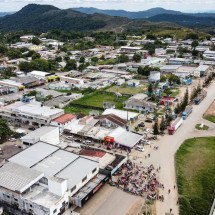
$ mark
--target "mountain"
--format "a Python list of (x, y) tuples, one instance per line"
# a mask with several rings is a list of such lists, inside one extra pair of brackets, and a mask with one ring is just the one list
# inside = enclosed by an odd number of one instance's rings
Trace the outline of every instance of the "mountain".
[(161, 14), (148, 18), (147, 20), (154, 22), (173, 22), (178, 24), (182, 26), (194, 28), (197, 27), (214, 26), (215, 26), (215, 19), (209, 15), (208, 16), (202, 16), (202, 17), (195, 15), (175, 14), (177, 15), (169, 14)]
[(0, 12), (0, 17), (3, 17), (7, 15), (13, 14), (15, 12)]
[(133, 12), (122, 10), (104, 10), (91, 7), (87, 8), (83, 7), (79, 7), (77, 8), (73, 8), (71, 9), (82, 13), (91, 14), (97, 13), (104, 14), (112, 16), (116, 16), (125, 17), (132, 19), (135, 19), (146, 18), (161, 14), (182, 14), (181, 12), (172, 10), (167, 10), (163, 8), (158, 7), (143, 11)]
[(123, 24), (127, 22), (127, 18), (121, 18), (115, 19), (115, 18), (104, 15), (101, 18), (98, 14), (90, 15), (85, 14), (69, 9), (65, 10), (61, 10), (53, 6), (45, 5), (29, 4), (19, 11), (14, 14), (6, 16), (0, 19), (0, 30), (35, 30), (46, 31), (51, 29), (74, 30), (80, 30), (78, 31), (87, 30), (94, 30), (99, 29), (104, 27), (113, 20), (116, 20), (115, 23), (119, 22), (119, 23)]
[(175, 24), (171, 23), (152, 23), (147, 20), (132, 20), (125, 17), (111, 16), (99, 13), (89, 14), (83, 13), (69, 9), (62, 10), (56, 7), (49, 5), (45, 5), (29, 4), (14, 14), (5, 16), (0, 18), (0, 31), (6, 31), (29, 30), (46, 31), (56, 29), (62, 30), (83, 31), (108, 30), (113, 30), (122, 32), (125, 29), (130, 28), (135, 29), (142, 28), (147, 29), (151, 27), (162, 28), (170, 27), (172, 28), (179, 27)]

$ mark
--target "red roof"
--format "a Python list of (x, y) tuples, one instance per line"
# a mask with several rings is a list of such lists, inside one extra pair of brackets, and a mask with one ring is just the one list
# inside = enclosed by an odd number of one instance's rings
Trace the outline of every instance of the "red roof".
[(94, 150), (84, 149), (80, 152), (78, 153), (83, 156), (96, 157), (100, 157), (100, 158), (104, 156), (106, 153), (104, 151)]
[(61, 115), (61, 116), (54, 119), (53, 121), (57, 122), (61, 124), (64, 124), (70, 121), (76, 117), (76, 115), (70, 114), (63, 114), (65, 115)]

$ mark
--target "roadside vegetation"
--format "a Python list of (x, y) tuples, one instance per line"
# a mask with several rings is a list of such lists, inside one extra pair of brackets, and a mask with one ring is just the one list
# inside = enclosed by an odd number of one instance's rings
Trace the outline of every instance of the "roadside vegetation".
[(215, 123), (215, 116), (211, 115), (205, 115), (204, 118), (209, 121)]
[(194, 127), (198, 130), (208, 130), (210, 128), (206, 125), (201, 126), (201, 124), (200, 124), (198, 124)]
[(203, 137), (199, 138), (195, 138), (186, 140), (176, 153), (176, 165), (177, 181), (179, 192), (180, 215), (202, 215), (209, 214), (210, 209), (212, 205), (214, 199), (215, 177), (215, 165), (214, 167), (215, 159), (215, 137)]

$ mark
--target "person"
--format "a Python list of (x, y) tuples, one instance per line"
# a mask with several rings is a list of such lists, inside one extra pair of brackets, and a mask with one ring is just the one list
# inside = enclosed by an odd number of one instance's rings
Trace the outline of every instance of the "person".
[(168, 192), (169, 194), (171, 190), (169, 188)]
[(176, 188), (175, 184), (174, 186), (174, 190)]
[(179, 202), (177, 199), (177, 204), (178, 206)]
[(172, 208), (170, 208), (170, 214), (172, 212)]

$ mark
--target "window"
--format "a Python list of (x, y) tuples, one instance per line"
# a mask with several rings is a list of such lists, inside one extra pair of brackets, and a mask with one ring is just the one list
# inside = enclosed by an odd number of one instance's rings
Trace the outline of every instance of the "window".
[(95, 173), (97, 169), (96, 167), (92, 172), (93, 173)]
[(14, 201), (18, 201), (18, 199), (14, 198)]
[(82, 181), (83, 182), (87, 180), (87, 176), (83, 178)]
[(73, 187), (73, 189), (72, 187), (70, 191), (73, 192), (76, 188), (76, 186)]

